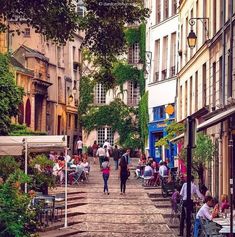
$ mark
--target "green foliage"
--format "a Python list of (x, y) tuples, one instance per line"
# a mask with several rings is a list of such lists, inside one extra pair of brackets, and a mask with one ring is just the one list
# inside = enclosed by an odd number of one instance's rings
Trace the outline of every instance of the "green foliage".
[(140, 54), (141, 62), (144, 63), (145, 63), (145, 59), (146, 43), (146, 26), (143, 22), (139, 27), (140, 37)]
[(193, 152), (193, 165), (198, 167), (201, 163), (204, 166), (206, 166), (207, 162), (212, 160), (215, 151), (215, 147), (211, 139), (208, 135), (202, 133), (198, 133), (197, 136), (196, 142), (196, 146)]
[(31, 236), (31, 234), (35, 232), (35, 224), (33, 221), (35, 216), (35, 212), (29, 208), (30, 199), (27, 194), (22, 193), (19, 189), (19, 185), (29, 181), (29, 177), (19, 170), (17, 170), (12, 174), (9, 177), (0, 187), (0, 236), (13, 237), (27, 237)]
[(45, 1), (37, 0), (30, 0), (32, 1), (24, 0), (1, 0), (0, 5), (0, 21), (1, 23), (0, 30), (6, 31), (7, 27), (5, 23), (4, 23), (6, 19), (11, 19), (15, 20), (17, 24), (22, 23), (26, 23), (34, 28), (36, 32), (40, 33), (46, 36), (47, 39), (51, 39), (57, 42), (61, 43), (65, 43), (69, 39), (73, 39), (73, 34), (77, 30), (78, 26), (77, 22), (78, 18), (76, 11), (76, 7), (71, 1), (63, 0), (43, 0)]
[(112, 72), (115, 78), (116, 78), (116, 82), (118, 85), (122, 85), (126, 82), (128, 81), (139, 82), (140, 77), (139, 75), (140, 73), (138, 69), (129, 64), (121, 62), (119, 62), (114, 65), (113, 72)]
[(185, 131), (185, 127), (184, 124), (178, 123), (175, 121), (171, 122), (167, 120), (166, 122), (167, 124), (166, 131), (167, 135), (164, 137), (158, 140), (155, 145), (158, 146), (162, 146), (169, 147), (169, 142), (175, 137), (179, 135)]
[(131, 108), (126, 105), (119, 99), (116, 99), (108, 105), (106, 105), (99, 107), (93, 107), (89, 110), (87, 114), (82, 117), (83, 126), (88, 133), (95, 129), (106, 125), (112, 127), (113, 132), (118, 132), (120, 136), (119, 140), (119, 144), (126, 147), (131, 144), (135, 147), (139, 147), (140, 141), (139, 137), (137, 133), (138, 129), (137, 125), (133, 118), (137, 112), (132, 108)]
[(3, 54), (0, 53), (0, 135), (7, 135), (9, 131), (10, 124), (10, 120), (12, 116), (16, 116), (18, 112), (18, 107), (22, 100), (23, 96), (23, 89), (18, 87), (16, 84), (13, 73), (10, 71), (9, 62), (9, 58), (7, 55)]
[(20, 164), (13, 158), (15, 157), (9, 156), (4, 156), (0, 157), (0, 177), (2, 177), (5, 181), (9, 176), (10, 174), (14, 173), (14, 171), (20, 168)]
[(148, 134), (148, 124), (149, 120), (148, 107), (148, 92), (145, 92), (145, 93), (142, 97), (139, 103), (139, 119), (140, 131), (141, 137), (140, 135), (142, 142), (142, 150), (144, 150), (144, 148), (147, 144)]
[(79, 95), (80, 97), (78, 110), (80, 117), (83, 113), (84, 115), (89, 107), (89, 105), (93, 103), (93, 92), (95, 83), (93, 79), (92, 81), (92, 78), (83, 76), (80, 80)]
[(85, 37), (83, 45), (89, 49), (94, 55), (99, 55), (104, 58), (109, 57), (115, 57), (124, 53), (126, 48), (126, 42), (125, 38), (124, 29), (125, 25), (128, 24), (139, 23), (145, 20), (149, 15), (149, 9), (144, 8), (142, 0), (119, 0), (118, 2), (115, 0), (110, 0), (107, 4), (107, 1), (83, 0), (87, 11), (85, 17), (79, 19), (79, 25), (80, 29), (85, 31)]
[(46, 155), (42, 154), (40, 154), (31, 160), (30, 165), (30, 166), (33, 170), (32, 178), (32, 182), (30, 185), (31, 188), (35, 190), (48, 192), (47, 191), (43, 189), (56, 186), (55, 185), (55, 177), (52, 175), (53, 161), (49, 160)]
[(136, 43), (140, 42), (140, 32), (138, 28), (128, 28), (124, 31), (125, 33), (125, 38), (128, 45), (129, 46), (131, 46)]
[(9, 135), (12, 136), (21, 136), (26, 135), (30, 136), (31, 134), (31, 136), (36, 135), (44, 135), (48, 134), (45, 132), (36, 131), (32, 131), (29, 129), (28, 129), (26, 125), (15, 124), (11, 124), (10, 126), (10, 130)]

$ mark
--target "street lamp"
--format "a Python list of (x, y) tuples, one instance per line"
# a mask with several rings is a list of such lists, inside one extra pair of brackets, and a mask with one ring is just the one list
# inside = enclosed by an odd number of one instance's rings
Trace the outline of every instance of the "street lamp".
[(69, 103), (72, 103), (73, 102), (73, 98), (72, 93), (69, 97)]
[(197, 37), (193, 30), (191, 28), (191, 30), (187, 38), (189, 48), (192, 49), (196, 46)]
[(189, 21), (190, 27), (191, 25), (191, 30), (188, 36), (187, 37), (188, 45), (190, 49), (192, 49), (196, 46), (197, 38), (196, 34), (195, 33), (192, 28), (195, 24), (197, 20), (199, 20), (203, 23), (205, 31), (206, 31), (206, 37), (209, 38), (209, 34), (208, 29), (209, 18), (190, 18)]

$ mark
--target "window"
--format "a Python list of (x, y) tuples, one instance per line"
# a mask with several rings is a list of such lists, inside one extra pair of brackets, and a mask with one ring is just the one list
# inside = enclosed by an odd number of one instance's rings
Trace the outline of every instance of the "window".
[(113, 128), (107, 127), (104, 127), (100, 128), (97, 130), (98, 144), (102, 146), (104, 143), (106, 139), (107, 139), (111, 146), (112, 145), (113, 147), (114, 141), (114, 135), (112, 129)]
[(68, 128), (71, 128), (71, 122), (72, 118), (71, 114), (68, 114)]
[(187, 113), (188, 109), (187, 111), (188, 107), (188, 81), (186, 81), (185, 86), (185, 98), (184, 96), (185, 100), (185, 106), (184, 117), (187, 117), (188, 114)]
[(139, 43), (137, 43), (133, 44), (129, 49), (128, 58), (128, 63), (131, 64), (138, 64), (140, 60), (140, 54)]
[(198, 71), (196, 71), (195, 76), (195, 113), (198, 109)]
[(161, 1), (156, 1), (156, 24), (159, 24), (161, 20)]
[(128, 105), (133, 106), (137, 106), (139, 102), (140, 96), (139, 90), (140, 92), (139, 86), (137, 82), (129, 81), (128, 84), (128, 100), (127, 98)]
[(206, 62), (204, 65), (203, 63), (203, 67), (202, 74), (203, 72), (202, 81), (202, 101), (203, 107), (206, 106), (207, 91), (206, 88), (206, 69), (207, 71), (206, 66)]
[(190, 79), (189, 92), (189, 115), (193, 114), (192, 113), (192, 81), (193, 79), (191, 75)]
[(180, 114), (179, 112), (180, 118), (181, 120), (182, 118), (183, 109), (182, 111), (183, 106), (182, 108), (183, 102), (183, 88), (181, 84), (180, 89), (180, 93), (179, 106)]
[(156, 107), (153, 109), (154, 117), (154, 121), (161, 120), (165, 119), (166, 117), (165, 110), (165, 106), (158, 106), (160, 107)]
[[(208, 0), (204, 0), (203, 3), (203, 17), (206, 18), (207, 16), (207, 12)], [(206, 30), (204, 26), (202, 29), (203, 32), (202, 37), (202, 42), (204, 43), (206, 40)]]
[(177, 0), (172, 0), (172, 16), (176, 14), (177, 12)]
[(83, 17), (84, 17), (85, 13), (85, 9), (84, 4), (82, 0), (77, 0), (77, 10), (78, 16)]
[(167, 19), (169, 16), (169, 0), (164, 0), (164, 19)]
[[(185, 65), (187, 63), (188, 59), (188, 46), (186, 42), (185, 43), (185, 47), (184, 45), (185, 49)], [(186, 29), (185, 30), (186, 34), (185, 34), (187, 38), (188, 34), (188, 29), (189, 25), (188, 20), (188, 16), (186, 19), (186, 23), (185, 27)]]
[(61, 77), (58, 77), (58, 102), (62, 102), (62, 96), (63, 98), (62, 93), (62, 82)]
[(213, 24), (213, 26), (214, 36), (216, 33), (216, 28), (217, 22), (217, 18), (216, 14), (217, 14), (216, 8), (216, 4), (217, 0), (213, 0), (213, 22), (212, 20)]
[(95, 100), (94, 103), (97, 104), (105, 104), (106, 102), (106, 92), (104, 86), (101, 84), (97, 84), (95, 87), (95, 98), (94, 96)]
[(168, 36), (167, 36), (163, 38), (163, 47), (164, 49), (162, 57), (163, 57), (162, 68), (162, 80), (165, 80), (167, 77), (167, 64), (168, 48)]
[(222, 64), (223, 66), (222, 61), (222, 55), (219, 59), (219, 92), (220, 104), (224, 103), (223, 102), (223, 85), (222, 70)]
[(216, 103), (216, 62), (214, 62), (212, 68), (213, 66), (212, 71), (213, 69), (212, 76), (212, 106), (215, 107)]
[(24, 37), (30, 37), (30, 28), (25, 28), (24, 33)]
[(76, 60), (76, 55), (75, 57), (76, 51), (76, 47), (74, 45), (72, 49), (73, 50), (72, 55), (73, 53), (73, 62), (77, 61)]
[(75, 114), (75, 129), (79, 128), (78, 127), (78, 116), (79, 115)]
[(154, 58), (155, 64), (154, 62), (155, 77), (153, 81), (159, 81), (159, 73), (160, 57), (160, 40), (156, 40), (155, 43), (155, 47)]
[(176, 33), (172, 33), (171, 38), (171, 53), (170, 62), (171, 66), (170, 71), (171, 69), (170, 74), (171, 77), (175, 76), (176, 73), (175, 68), (176, 62), (175, 64), (176, 60)]

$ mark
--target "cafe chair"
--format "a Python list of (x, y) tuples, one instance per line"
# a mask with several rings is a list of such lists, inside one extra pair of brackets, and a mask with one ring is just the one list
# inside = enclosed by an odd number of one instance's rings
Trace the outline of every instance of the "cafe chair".
[(218, 237), (222, 236), (219, 232), (219, 231), (221, 228), (216, 225), (217, 224), (211, 221), (207, 220), (206, 220), (202, 218), (198, 218), (200, 219), (201, 227), (201, 232), (200, 237), (204, 237), (202, 236), (209, 237)]

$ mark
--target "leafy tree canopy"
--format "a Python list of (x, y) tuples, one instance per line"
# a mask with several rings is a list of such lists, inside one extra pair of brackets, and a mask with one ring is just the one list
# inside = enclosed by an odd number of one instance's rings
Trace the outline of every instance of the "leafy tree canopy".
[(126, 48), (126, 41), (125, 37), (124, 28), (126, 24), (140, 23), (145, 20), (149, 13), (148, 9), (144, 8), (142, 0), (118, 0), (120, 1), (112, 0), (99, 0), (101, 1), (93, 0), (84, 0), (84, 2), (87, 12), (84, 18), (79, 19), (79, 25), (80, 29), (84, 30), (86, 34), (84, 44), (91, 52), (95, 54), (105, 58), (110, 57), (114, 57), (118, 55), (122, 55)]
[(77, 15), (75, 6), (71, 0), (32, 0), (0, 0), (0, 31), (4, 31), (7, 29), (6, 20), (13, 20), (17, 23), (26, 23), (34, 28), (35, 28), (36, 32), (41, 33), (46, 36), (47, 39), (51, 39), (57, 42), (61, 43), (65, 43), (69, 39), (73, 39), (73, 34), (77, 29), (78, 26), (77, 23), (78, 16)]
[(23, 94), (23, 89), (18, 87), (15, 82), (13, 73), (10, 70), (9, 62), (9, 58), (7, 55), (1, 54), (0, 55), (0, 135), (5, 135), (9, 132), (10, 122), (10, 118), (13, 116), (17, 115), (18, 109), (18, 107), (22, 100)]

